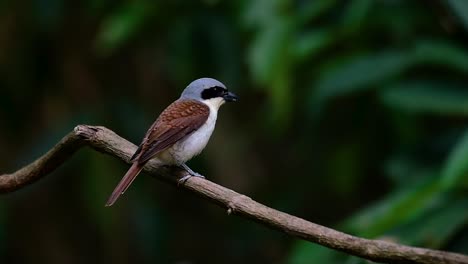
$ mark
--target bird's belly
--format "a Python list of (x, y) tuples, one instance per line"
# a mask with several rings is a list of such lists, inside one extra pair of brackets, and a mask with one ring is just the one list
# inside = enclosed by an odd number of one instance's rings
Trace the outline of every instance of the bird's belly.
[(197, 155), (204, 149), (207, 144), (214, 129), (215, 125), (215, 120), (208, 120), (205, 124), (186, 138), (174, 144), (170, 151), (176, 163), (182, 164), (189, 160), (193, 157)]

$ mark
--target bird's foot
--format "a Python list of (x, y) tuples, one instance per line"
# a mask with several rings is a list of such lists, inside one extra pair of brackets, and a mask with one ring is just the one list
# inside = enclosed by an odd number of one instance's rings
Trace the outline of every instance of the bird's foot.
[(188, 174), (178, 180), (178, 185), (182, 184), (186, 184), (185, 183), (188, 179), (192, 177), (196, 177), (205, 178), (204, 176), (196, 172), (195, 172), (189, 167), (185, 164), (182, 164), (181, 167), (188, 172)]

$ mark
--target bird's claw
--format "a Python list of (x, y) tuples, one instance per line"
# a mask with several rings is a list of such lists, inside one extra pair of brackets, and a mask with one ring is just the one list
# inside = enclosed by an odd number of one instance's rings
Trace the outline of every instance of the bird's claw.
[(205, 177), (202, 175), (196, 172), (195, 172), (191, 169), (185, 164), (184, 165), (183, 163), (182, 168), (186, 170), (188, 174), (184, 176), (178, 180), (178, 185), (182, 184), (186, 184), (185, 183), (189, 178), (194, 177), (199, 177), (204, 179)]
[(202, 175), (198, 173), (194, 173), (194, 174), (189, 173), (178, 180), (178, 185), (182, 184), (186, 184), (185, 183), (189, 178), (194, 177), (199, 177), (204, 179), (205, 177)]

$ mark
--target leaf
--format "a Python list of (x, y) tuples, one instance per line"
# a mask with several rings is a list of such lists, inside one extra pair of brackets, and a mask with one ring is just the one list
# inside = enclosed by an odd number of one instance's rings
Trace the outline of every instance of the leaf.
[(349, 3), (346, 11), (344, 15), (343, 24), (342, 29), (347, 33), (353, 33), (357, 31), (361, 27), (370, 11), (372, 6), (375, 2), (372, 0), (354, 0)]
[[(431, 173), (435, 169), (422, 162), (418, 160), (416, 155), (408, 155), (407, 153), (405, 154), (394, 155), (385, 162), (385, 173), (388, 179), (392, 180), (393, 184), (399, 186), (404, 186), (409, 181), (425, 177)], [(414, 122), (413, 117), (409, 120), (404, 120), (399, 126), (403, 127), (412, 121)], [(399, 133), (408, 133), (413, 134), (412, 132), (402, 131)], [(411, 128), (403, 128), (406, 129), (411, 130)], [(418, 136), (420, 134), (415, 134)], [(402, 116), (401, 114), (398, 116)]]
[(442, 172), (442, 183), (445, 188), (450, 189), (458, 186), (462, 184), (465, 186), (468, 186), (468, 129), (449, 155)]
[(255, 1), (248, 1), (246, 6), (243, 11), (242, 21), (245, 27), (250, 28), (256, 28), (269, 27), (272, 22), (276, 21), (279, 17), (278, 10), (282, 10), (287, 3), (288, 5), (288, 1), (280, 0), (259, 0)]
[(468, 219), (468, 198), (457, 199), (449, 198), (441, 202), (437, 207), (408, 224), (398, 228), (389, 235), (398, 237), (398, 240), (405, 244), (415, 245), (433, 248), (440, 248), (446, 245), (452, 236), (461, 228), (462, 228)]
[(130, 1), (104, 20), (101, 26), (95, 42), (97, 51), (102, 55), (109, 55), (124, 44), (127, 41), (141, 28), (147, 18), (154, 13), (154, 7), (145, 1)]
[(385, 51), (374, 54), (366, 54), (352, 58), (338, 66), (323, 73), (323, 77), (319, 79), (316, 85), (316, 100), (322, 101), (327, 98), (334, 97), (360, 91), (371, 88), (372, 86), (383, 82), (400, 74), (408, 68), (411, 64), (406, 53), (398, 51)]
[(278, 20), (273, 24), (259, 32), (258, 37), (254, 40), (249, 53), (249, 61), (253, 76), (256, 82), (263, 85), (268, 84), (274, 75), (282, 71), (283, 63), (289, 54), (289, 46), (292, 30), (292, 24), (288, 19), (284, 18)]
[(423, 113), (459, 115), (468, 115), (468, 93), (465, 89), (465, 87), (455, 84), (430, 81), (425, 80), (423, 81), (408, 81), (388, 86), (381, 92), (379, 96), (383, 103), (389, 107), (409, 112), (419, 113)]
[(464, 26), (467, 31), (468, 29), (468, 1), (460, 0), (448, 0), (447, 2), (456, 15), (458, 16)]
[[(440, 187), (440, 179), (436, 177), (430, 177), (413, 183), (409, 183), (402, 189), (395, 191), (384, 199), (371, 206), (347, 220), (344, 224), (344, 229), (359, 236), (372, 238), (386, 236), (392, 237), (413, 244), (429, 243), (434, 246), (443, 245), (464, 224), (468, 217), (468, 204), (465, 197), (459, 201), (449, 201)], [(288, 262), (294, 264), (309, 263), (312, 258), (318, 263), (343, 263), (344, 261), (339, 261), (339, 253), (300, 240), (292, 249)], [(437, 236), (440, 231), (441, 236)]]
[(334, 7), (335, 7), (337, 1), (335, 0), (316, 0), (312, 1), (304, 1), (304, 4), (299, 8), (298, 13), (296, 16), (298, 25), (309, 23), (325, 13), (326, 12)]
[(334, 43), (338, 39), (335, 35), (332, 30), (326, 29), (318, 29), (313, 31), (305, 33), (299, 36), (291, 43), (292, 47), (292, 54), (295, 58), (295, 62), (298, 63), (302, 61), (309, 60), (320, 52), (327, 47)]
[(452, 69), (461, 71), (463, 73), (468, 73), (468, 50), (448, 41), (434, 40), (425, 40), (420, 42), (414, 47), (413, 53), (415, 64), (422, 65), (430, 65), (443, 66)]
[(312, 98), (312, 112), (316, 111), (316, 107), (320, 108), (323, 103), (330, 98), (350, 94), (372, 88), (381, 87), (384, 82), (401, 74), (406, 71), (411, 67), (430, 64), (455, 69), (464, 73), (468, 71), (468, 51), (449, 42), (437, 41), (429, 41), (425, 40), (418, 43), (414, 48), (407, 51), (393, 51), (389, 50), (371, 54), (364, 54), (359, 56), (355, 56), (345, 61), (335, 63), (334, 67), (326, 69), (321, 75), (324, 76), (318, 80), (315, 86), (317, 90)]
[(409, 221), (418, 217), (429, 209), (439, 200), (442, 194), (439, 177), (428, 176), (416, 182), (410, 183), (401, 188), (396, 190), (383, 199), (370, 206), (349, 219), (345, 223), (345, 228), (358, 235), (371, 238), (380, 236), (391, 229), (401, 224)]

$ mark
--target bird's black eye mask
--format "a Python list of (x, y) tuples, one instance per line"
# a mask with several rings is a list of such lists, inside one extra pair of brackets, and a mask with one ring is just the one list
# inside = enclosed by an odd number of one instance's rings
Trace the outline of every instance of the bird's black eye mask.
[(217, 86), (213, 86), (215, 87), (211, 87), (202, 91), (201, 95), (202, 99), (206, 100), (209, 99), (213, 98), (222, 97), (228, 92), (225, 88)]

